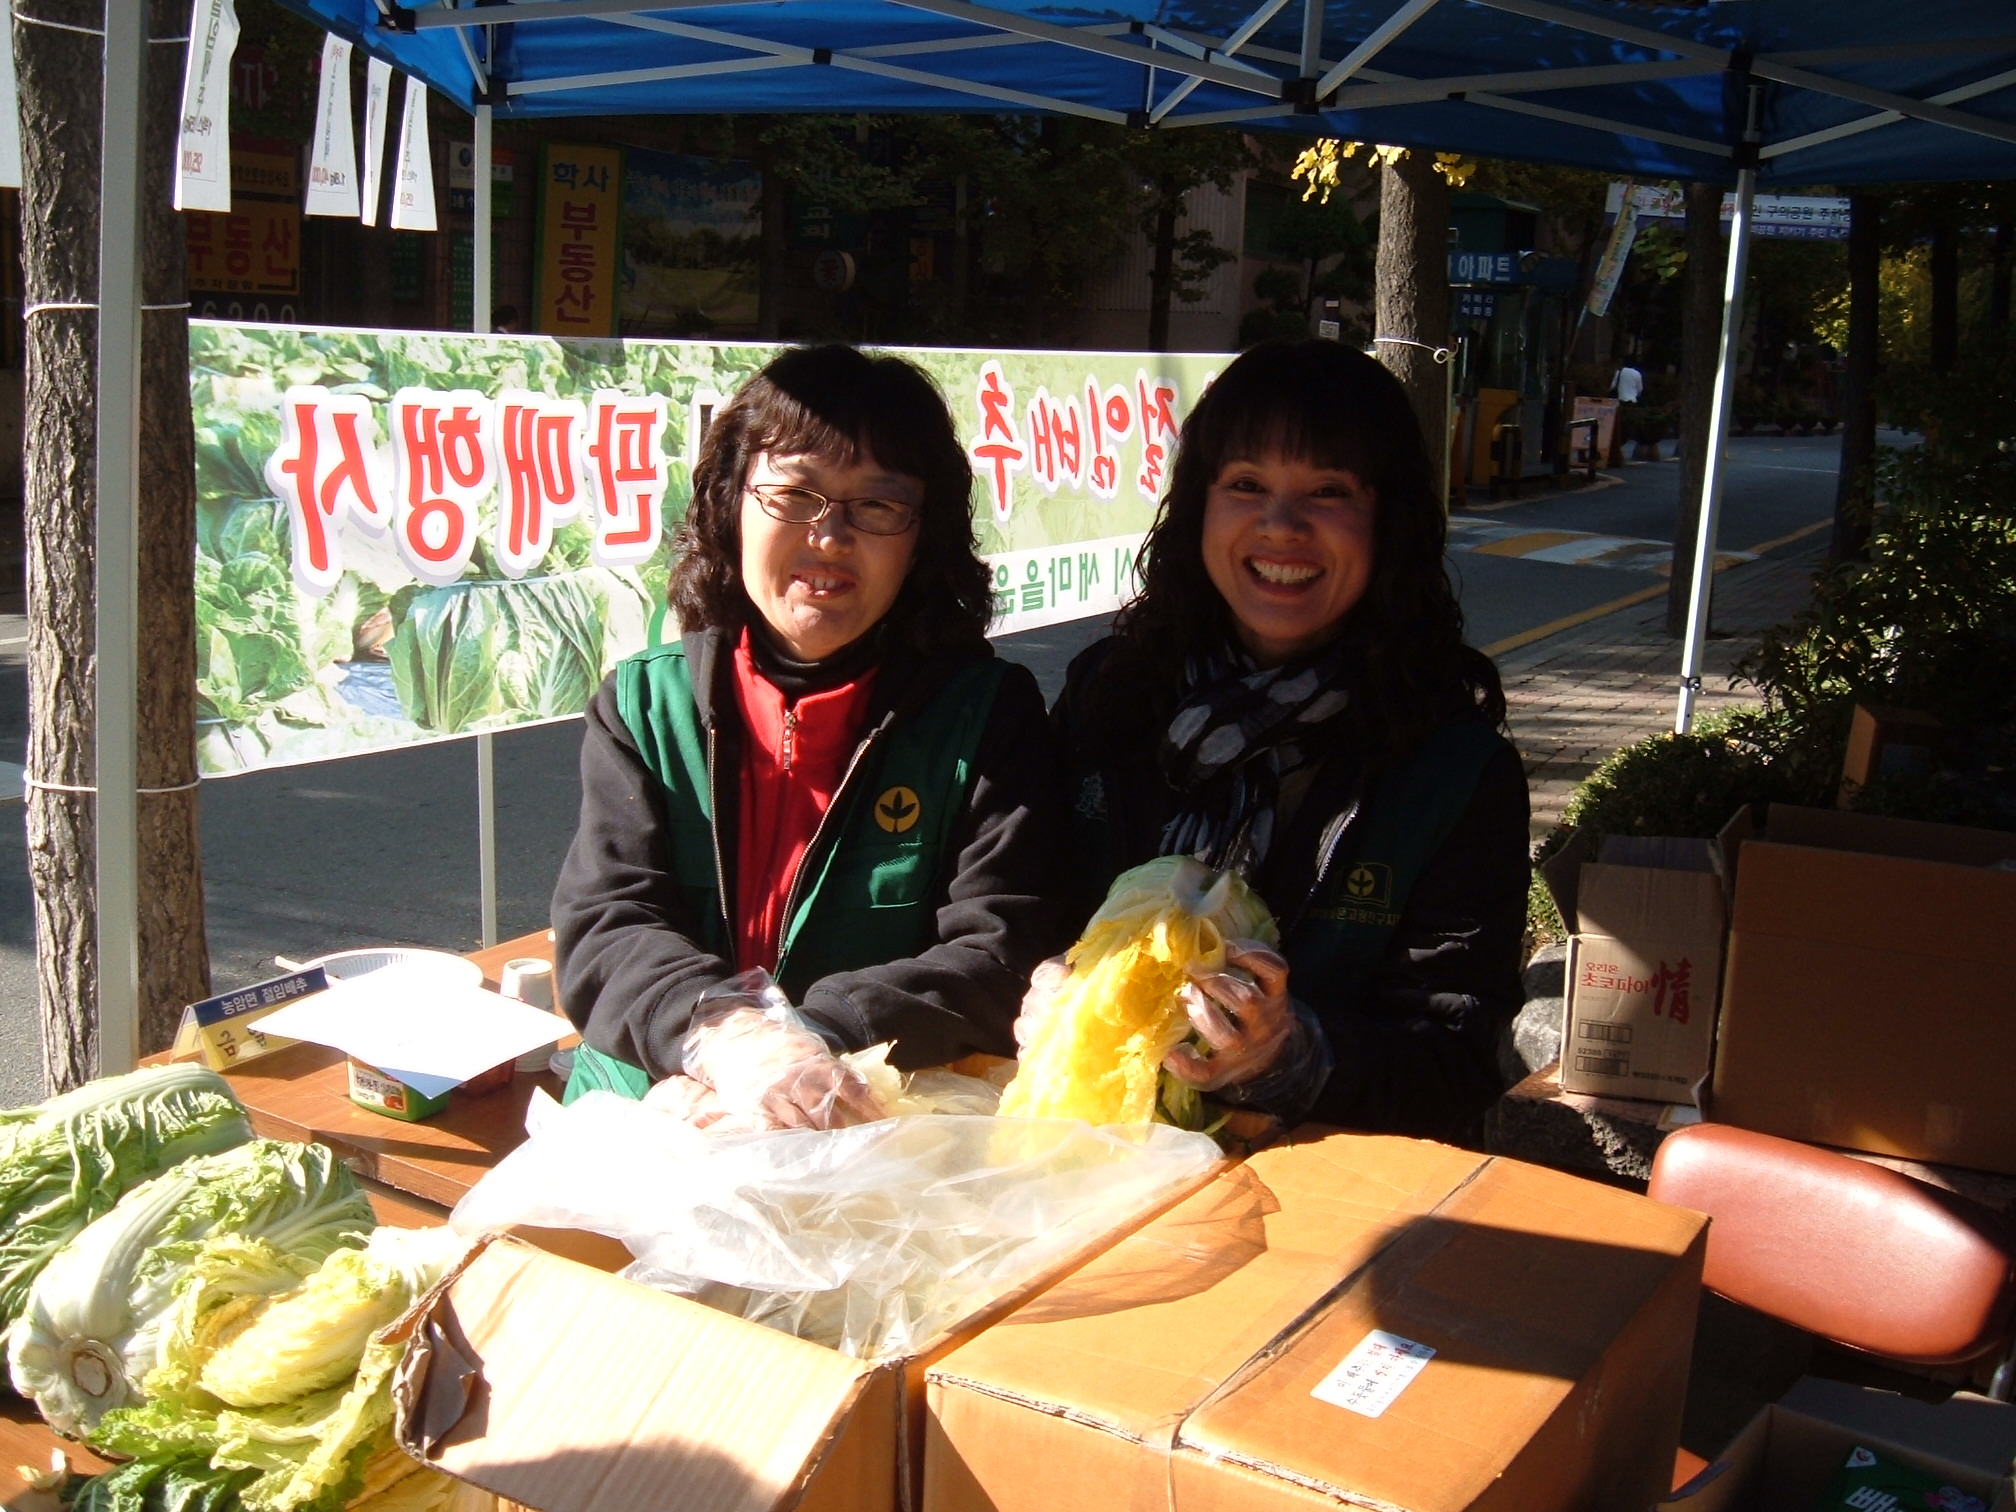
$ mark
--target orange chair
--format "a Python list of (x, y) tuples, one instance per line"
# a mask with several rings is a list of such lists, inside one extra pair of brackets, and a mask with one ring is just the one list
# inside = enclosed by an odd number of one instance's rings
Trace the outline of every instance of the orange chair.
[[(2007, 1401), (2016, 1387), (2016, 1361), (2008, 1353), (2016, 1291), (2016, 1225), (1990, 1208), (1873, 1164), (1802, 1143), (1720, 1125), (1702, 1124), (1676, 1131), (1663, 1142), (1654, 1161), (1649, 1196), (1710, 1215), (1703, 1281), (1709, 1291), (1836, 1344), (1897, 1363), (1927, 1366), (1963, 1365), (2001, 1352), (1990, 1394)], [(1676, 1487), (1704, 1463), (1682, 1450)]]

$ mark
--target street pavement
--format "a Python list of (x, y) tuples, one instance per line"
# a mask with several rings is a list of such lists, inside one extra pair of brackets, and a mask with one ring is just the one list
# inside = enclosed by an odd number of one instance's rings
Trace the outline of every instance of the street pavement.
[[(203, 852), (213, 973), (219, 991), (272, 975), (274, 958), (394, 941), (465, 951), (478, 945), (475, 743), (463, 740), (205, 782), (202, 791)], [(1473, 642), (1497, 655), (1553, 643), (1576, 627), (1649, 603), (1661, 592), (1677, 499), (1679, 467), (1665, 461), (1618, 468), (1590, 488), (1495, 504), (1480, 497), (1452, 518), (1451, 567)], [(577, 721), (500, 733), (495, 739), (498, 801), (500, 931), (505, 938), (540, 928), (578, 808)], [(1804, 557), (1820, 543), (1832, 507), (1837, 438), (1736, 438), (1721, 537), (1733, 565), (1749, 556)], [(40, 1096), (31, 913), (21, 809), (0, 806), (0, 1107)], [(1002, 639), (1001, 653), (1031, 666), (1049, 697), (1059, 689), (1069, 658), (1104, 631), (1103, 621), (1086, 621)], [(0, 614), (0, 762), (20, 762), (25, 742), (24, 620)], [(1550, 687), (1576, 678), (1573, 655), (1547, 658)], [(1650, 642), (1636, 654), (1640, 663), (1657, 662), (1662, 649)]]

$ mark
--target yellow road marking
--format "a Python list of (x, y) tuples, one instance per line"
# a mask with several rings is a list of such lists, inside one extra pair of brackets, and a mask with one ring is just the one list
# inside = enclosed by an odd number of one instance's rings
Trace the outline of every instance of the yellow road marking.
[(1537, 531), (1497, 540), (1469, 548), (1473, 553), (1507, 557), (1523, 557), (1533, 552), (1589, 538), (1592, 532), (1557, 531)]
[(1830, 517), (1810, 524), (1784, 535), (1745, 549), (1753, 556), (1762, 556), (1770, 551), (1806, 538), (1823, 530), (1831, 528), (1833, 521)]

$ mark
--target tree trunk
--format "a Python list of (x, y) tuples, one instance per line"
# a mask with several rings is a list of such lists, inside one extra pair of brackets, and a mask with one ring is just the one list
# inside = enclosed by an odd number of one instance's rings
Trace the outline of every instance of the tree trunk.
[(1950, 372), (1958, 359), (1959, 248), (1957, 231), (1951, 224), (1942, 224), (1934, 228), (1931, 250), (1930, 364), (1935, 373)]
[(1689, 183), (1686, 190), (1685, 252), (1681, 370), (1681, 468), (1666, 621), (1668, 635), (1684, 636), (1692, 585), (1692, 564), (1709, 443), (1721, 322), (1726, 250), (1719, 220), (1723, 190), (1717, 185)]
[(781, 176), (775, 170), (771, 154), (766, 148), (761, 155), (761, 258), (759, 270), (758, 335), (764, 341), (777, 341), (781, 332), (788, 231), (787, 192)]
[(1153, 230), (1147, 350), (1161, 352), (1169, 350), (1171, 305), (1173, 294), (1177, 206), (1168, 194), (1163, 193), (1159, 199)]
[[(99, 0), (39, 0), (34, 14), (61, 27), (16, 22), (14, 36), (22, 129), (25, 299), (34, 312), (27, 321), (26, 447), (30, 731), (27, 771), (42, 782), (89, 788), (95, 777), (95, 388), (97, 275), (103, 7)], [(139, 782), (143, 788), (176, 788), (194, 781), (194, 471), (188, 384), (184, 227), (169, 198), (185, 48), (165, 41), (148, 48), (143, 301), (154, 308), (143, 316), (140, 536)], [(52, 1090), (73, 1086), (98, 1070), (94, 812), (91, 794), (37, 789), (27, 804), (29, 861), (34, 890), (45, 1078)], [(143, 1051), (166, 1045), (183, 1005), (209, 991), (194, 788), (140, 797), (140, 1008)], [(185, 38), (189, 0), (155, 0), (150, 18), (154, 37)]]
[(1434, 360), (1433, 350), (1446, 346), (1449, 338), (1448, 236), (1450, 197), (1447, 181), (1434, 169), (1432, 153), (1416, 151), (1380, 171), (1381, 201), (1375, 272), (1376, 339), (1377, 355), (1402, 383), (1419, 420), (1432, 463), (1442, 456), (1447, 425), (1445, 366)]
[(2012, 278), (2012, 264), (2016, 264), (2016, 228), (2004, 222), (1996, 227), (1993, 242), (1989, 313), (1990, 339), (1994, 351), (2001, 352), (2006, 345), (2011, 312)]
[(1869, 193), (1851, 195), (1849, 239), (1847, 253), (1849, 280), (1849, 330), (1842, 395), (1843, 430), (1830, 554), (1834, 560), (1858, 559), (1866, 555), (1871, 509), (1876, 422), (1875, 383), (1878, 368), (1880, 276), (1880, 201)]

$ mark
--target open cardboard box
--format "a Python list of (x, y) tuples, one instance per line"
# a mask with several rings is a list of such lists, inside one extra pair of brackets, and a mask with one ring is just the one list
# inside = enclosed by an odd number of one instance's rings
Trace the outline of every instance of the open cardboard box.
[(1957, 1490), (1980, 1499), (1994, 1512), (2016, 1510), (2016, 1489), (2010, 1481), (2010, 1464), (2016, 1453), (2016, 1407), (1980, 1398), (1961, 1397), (1936, 1405), (1831, 1381), (1808, 1378), (1799, 1382), (1783, 1400), (1764, 1407), (1722, 1455), (1657, 1504), (1665, 1512), (1809, 1512), (1857, 1446), (1940, 1477)]
[(421, 1460), (537, 1512), (874, 1512), (915, 1506), (921, 1481), (924, 1371), (933, 1361), (1195, 1188), (1195, 1183), (1116, 1223), (1113, 1230), (960, 1321), (913, 1355), (871, 1363), (610, 1274), (631, 1259), (622, 1245), (598, 1235), (543, 1229), (488, 1236), (397, 1326), (411, 1341), (395, 1387), (395, 1434), (402, 1448)]
[(1301, 1512), (1344, 1505), (1393, 1512), (1646, 1508), (1670, 1487), (1698, 1304), (1706, 1218), (1555, 1171), (1420, 1141), (1306, 1129), (1222, 1175), (928, 1369), (925, 1512)]
[(1709, 1117), (1724, 1122), (1798, 1140), (2016, 1175), (2016, 1100), (2008, 1095), (2007, 1068), (2016, 1062), (2016, 869), (2016, 834), (1771, 804), (1760, 831), (1747, 808), (1719, 836), (1734, 898)]

